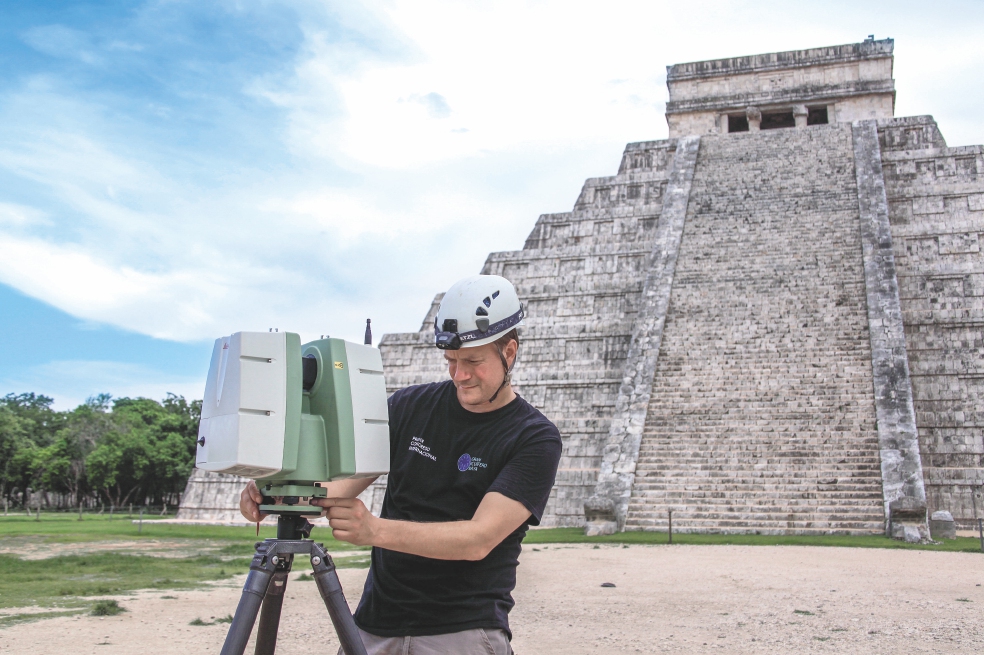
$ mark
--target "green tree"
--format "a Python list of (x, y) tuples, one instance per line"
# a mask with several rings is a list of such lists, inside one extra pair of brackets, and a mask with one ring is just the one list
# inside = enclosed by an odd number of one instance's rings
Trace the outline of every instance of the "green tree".
[(126, 503), (143, 485), (151, 470), (150, 450), (145, 431), (128, 425), (118, 425), (116, 429), (104, 433), (96, 446), (87, 458), (88, 476), (93, 487), (103, 492), (113, 505), (119, 507)]
[(16, 460), (17, 454), (29, 444), (28, 431), (24, 420), (12, 411), (5, 404), (0, 404), (0, 497), (9, 498), (11, 491), (19, 486), (21, 482)]
[(87, 468), (88, 457), (105, 435), (116, 429), (114, 418), (109, 411), (110, 394), (100, 394), (89, 399), (71, 412), (66, 412), (62, 422), (62, 426), (56, 434), (53, 443), (46, 447), (37, 477), (41, 488), (68, 495), (74, 505), (80, 504), (83, 496), (89, 491)]
[(17, 493), (23, 493), (22, 502), (26, 507), (29, 500), (27, 493), (28, 489), (36, 490), (40, 487), (38, 474), (43, 457), (43, 449), (39, 447), (28, 439), (24, 441), (14, 454), (7, 466), (9, 472), (10, 486), (8, 494), (13, 495)]
[(144, 398), (122, 398), (113, 400), (107, 393), (92, 397), (73, 411), (59, 412), (52, 408), (52, 398), (25, 392), (0, 398), (0, 496), (9, 497), (28, 488), (62, 494), (75, 504), (94, 491), (119, 507), (132, 500), (150, 498), (157, 504), (182, 491), (193, 466), (196, 449), (195, 442), (201, 410), (201, 401), (188, 402), (185, 398), (170, 393), (162, 402)]
[(8, 394), (0, 399), (0, 406), (7, 409), (23, 421), (22, 425), (27, 438), (35, 444), (41, 446), (46, 446), (53, 442), (55, 435), (62, 426), (66, 420), (66, 413), (52, 409), (53, 399), (49, 397), (32, 393), (22, 394)]
[(169, 393), (162, 403), (144, 398), (123, 398), (115, 401), (113, 411), (119, 422), (129, 426), (132, 431), (139, 436), (145, 448), (149, 462), (141, 477), (140, 486), (142, 493), (153, 499), (156, 504), (183, 490), (194, 464), (195, 446), (201, 405), (200, 401), (188, 402), (182, 397)]
[(52, 408), (53, 398), (32, 393), (8, 394), (0, 399), (0, 440), (4, 458), (0, 463), (3, 492), (7, 498), (18, 492), (24, 494), (23, 503), (28, 501), (26, 494), (27, 488), (40, 491), (43, 487), (41, 466), (45, 463), (43, 450), (54, 442), (56, 431), (64, 424), (65, 416)]

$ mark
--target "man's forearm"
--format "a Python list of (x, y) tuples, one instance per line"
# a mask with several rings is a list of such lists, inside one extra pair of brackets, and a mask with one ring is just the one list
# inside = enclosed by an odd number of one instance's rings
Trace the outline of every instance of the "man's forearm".
[(447, 522), (421, 523), (383, 519), (378, 519), (372, 545), (382, 548), (435, 559), (450, 560), (482, 560), (498, 542), (492, 543), (494, 536), (474, 520)]
[(530, 511), (521, 503), (496, 492), (488, 492), (470, 520), (424, 523), (379, 518), (372, 515), (359, 499), (347, 499), (332, 497), (314, 500), (314, 504), (325, 507), (335, 538), (357, 545), (367, 545), (436, 559), (453, 560), (480, 560), (530, 517)]
[(354, 498), (358, 496), (370, 486), (378, 478), (372, 477), (370, 478), (344, 479), (332, 482), (323, 482), (319, 484), (327, 490), (327, 498)]
[(481, 560), (504, 539), (530, 517), (530, 511), (520, 503), (495, 492), (487, 493), (471, 520), (426, 523), (381, 519), (375, 519), (372, 530), (371, 545), (435, 559), (454, 560)]

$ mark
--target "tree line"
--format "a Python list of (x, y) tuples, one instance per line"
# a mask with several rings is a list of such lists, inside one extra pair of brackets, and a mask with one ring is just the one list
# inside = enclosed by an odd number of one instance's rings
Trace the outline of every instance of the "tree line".
[(197, 433), (201, 410), (201, 400), (189, 402), (171, 393), (161, 402), (145, 398), (112, 398), (108, 393), (93, 397), (72, 411), (53, 410), (53, 398), (24, 392), (0, 397), (0, 497), (11, 506), (41, 506), (64, 509), (108, 505), (120, 508), (126, 505), (173, 505), (178, 503), (195, 461)]

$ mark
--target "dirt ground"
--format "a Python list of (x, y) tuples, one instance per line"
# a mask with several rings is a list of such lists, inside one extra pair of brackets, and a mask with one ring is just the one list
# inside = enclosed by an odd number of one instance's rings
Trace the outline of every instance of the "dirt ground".
[[(524, 549), (515, 597), (518, 604), (510, 616), (518, 655), (602, 653), (981, 653), (984, 640), (984, 554), (867, 549), (743, 546), (583, 546), (547, 545)], [(195, 592), (148, 592), (118, 598), (129, 611), (117, 617), (76, 616), (49, 619), (0, 629), (0, 654), (126, 654), (143, 651), (158, 654), (218, 653), (228, 625), (189, 626), (196, 618), (208, 622), (234, 612), (240, 592), (241, 579)], [(334, 653), (337, 643), (314, 582), (290, 582), (280, 634), (279, 653)], [(352, 607), (359, 601), (365, 569), (343, 569), (338, 572)]]

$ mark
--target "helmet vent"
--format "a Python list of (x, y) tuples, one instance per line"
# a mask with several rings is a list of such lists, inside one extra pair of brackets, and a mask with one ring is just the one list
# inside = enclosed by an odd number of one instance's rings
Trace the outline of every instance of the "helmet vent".
[(483, 300), (483, 304), (487, 307), (490, 307), (491, 303), (491, 299), (489, 297), (485, 297)]
[(495, 299), (499, 296), (500, 291), (495, 291), (490, 298)]
[(476, 309), (475, 314), (477, 316), (488, 316), (488, 312), (487, 311), (484, 307), (480, 306)]

